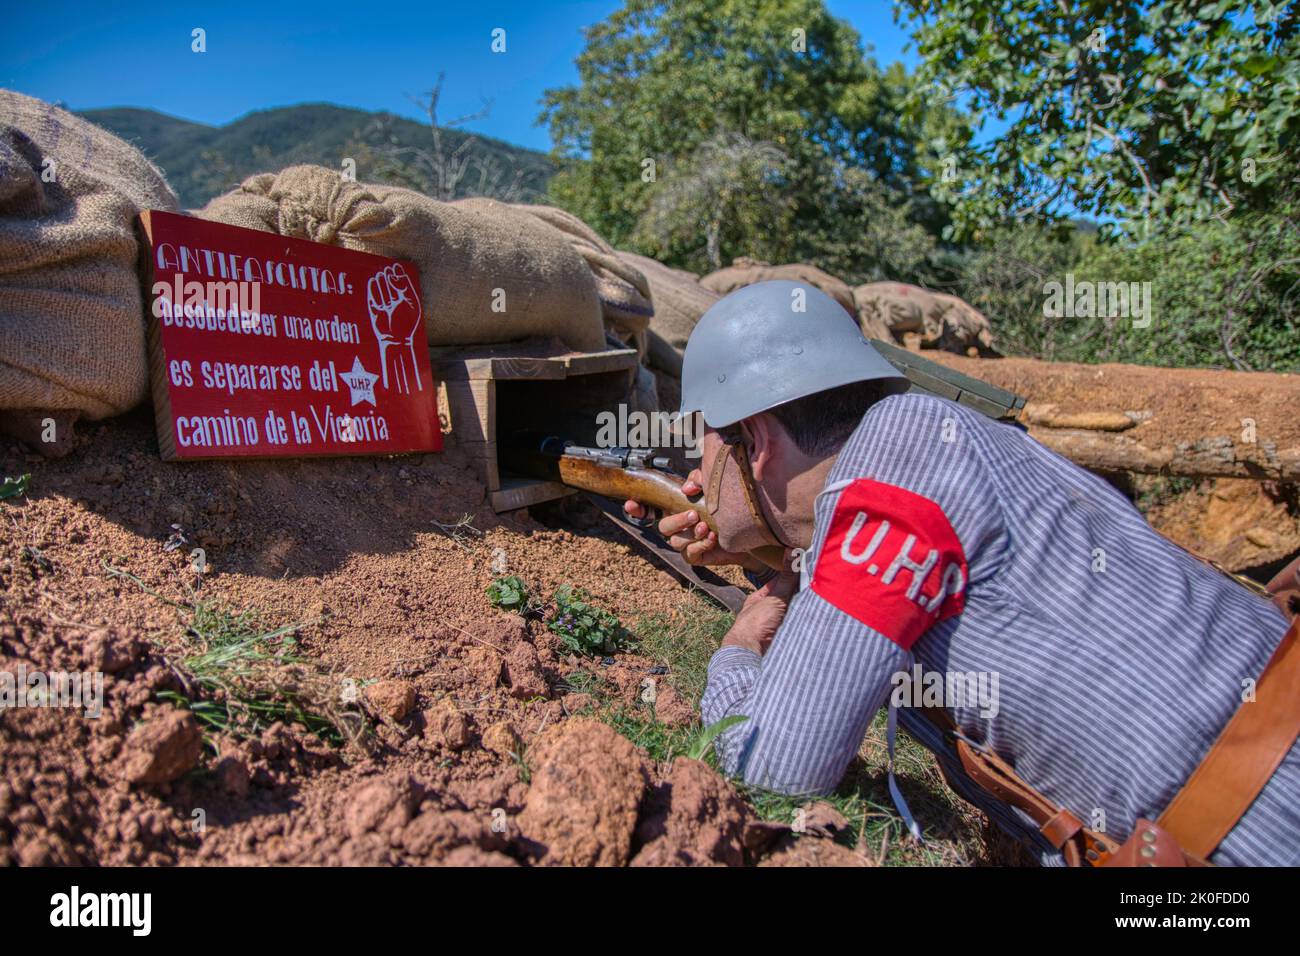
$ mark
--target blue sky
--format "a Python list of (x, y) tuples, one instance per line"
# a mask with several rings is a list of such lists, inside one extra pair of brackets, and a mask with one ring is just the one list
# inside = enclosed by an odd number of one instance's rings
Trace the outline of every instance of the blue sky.
[[(409, 3), (398, 0), (365, 3), (328, 0), (307, 4), (225, 2), (142, 4), (128, 0), (100, 4), (45, 1), (9, 5), (0, 42), (0, 86), (79, 109), (118, 106), (146, 107), (194, 121), (220, 125), (256, 109), (318, 101), (419, 117), (408, 97), (429, 89), (439, 69), (447, 72), (441, 119), (478, 112), (484, 98), (494, 101), (489, 117), (469, 127), (477, 132), (541, 150), (550, 148), (548, 132), (535, 124), (542, 90), (577, 81), (573, 60), (583, 46), (581, 28), (600, 21), (622, 4), (616, 0), (580, 2)], [(918, 61), (904, 31), (894, 23), (890, 0), (829, 0), (831, 13), (852, 23), (882, 65), (900, 59), (912, 68)], [(191, 31), (197, 26), (206, 30), (207, 53), (191, 53)], [(491, 53), (492, 30), (506, 29), (506, 54)]]

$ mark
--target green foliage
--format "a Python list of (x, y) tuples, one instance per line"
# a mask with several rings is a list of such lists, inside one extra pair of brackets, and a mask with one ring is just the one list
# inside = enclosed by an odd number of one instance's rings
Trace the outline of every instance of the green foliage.
[(1085, 326), (1068, 331), (1058, 357), (1091, 362), (1117, 361), (1170, 366), (1209, 366), (1249, 370), (1300, 371), (1300, 203), (1292, 200), (1273, 213), (1238, 214), (1223, 222), (1212, 220), (1194, 232), (1176, 232), (1137, 244), (1097, 245), (1087, 251), (1075, 270), (1077, 277), (1099, 281), (1151, 281), (1154, 302), (1152, 326), (1143, 330), (1126, 321), (1081, 320)]
[(651, 615), (638, 618), (633, 625), (638, 651), (666, 664), (668, 668), (667, 680), (687, 700), (699, 700), (706, 688), (708, 663), (734, 620), (734, 615), (699, 597), (693, 597), (684, 603), (683, 611), (671, 618), (663, 615)]
[(847, 279), (877, 269), (854, 246), (853, 229), (887, 206), (905, 223), (941, 227), (945, 212), (913, 187), (938, 159), (924, 144), (939, 136), (964, 143), (965, 130), (956, 112), (940, 108), (918, 118), (904, 116), (900, 104), (911, 83), (899, 65), (883, 71), (864, 54), (857, 32), (829, 14), (821, 0), (631, 0), (621, 9), (587, 31), (587, 44), (577, 61), (581, 85), (546, 91), (542, 119), (549, 123), (557, 159), (565, 165), (551, 184), (550, 197), (586, 220), (616, 245), (634, 244), (644, 253), (698, 269), (713, 268), (743, 254), (776, 262), (833, 257)]
[[(1193, 366), (1282, 371), (1300, 370), (1300, 202), (1280, 195), (1273, 212), (1239, 213), (1224, 222), (1212, 220), (1193, 232), (1174, 232), (1143, 241), (1097, 242), (1090, 232), (1027, 223), (991, 230), (980, 245), (949, 259), (956, 276), (953, 290), (989, 316), (1001, 351), (1063, 361), (1136, 363), (1180, 367)], [(1045, 315), (1046, 285), (1050, 282), (1064, 283), (1068, 275), (1077, 283), (1149, 282), (1152, 301), (1151, 324), (1143, 329), (1124, 317), (1066, 317)]]
[(0, 487), (0, 500), (20, 497), (26, 493), (30, 478), (29, 472), (16, 477), (5, 476)]
[(1274, 187), (1294, 174), (1300, 148), (1300, 35), (1297, 3), (1238, 0), (1198, 3), (1164, 0), (1144, 4), (1039, 0), (899, 0), (898, 15), (911, 23), (923, 61), (910, 105), (922, 111), (962, 90), (978, 124), (991, 116), (1011, 125), (998, 139), (977, 145), (949, 142), (951, 174), (934, 183), (936, 197), (954, 204), (957, 232), (967, 235), (1006, 219), (1068, 216), (1071, 208), (1116, 222), (1116, 230), (1133, 238), (1151, 238), (1170, 227), (1199, 223), (1237, 208), (1266, 207)]
[(514, 575), (495, 579), (485, 590), (491, 604), (503, 610), (516, 612), (522, 616), (527, 616), (540, 610), (540, 602), (530, 594), (528, 587), (520, 577)]
[(617, 616), (591, 603), (589, 593), (566, 584), (556, 590), (553, 600), (555, 608), (546, 626), (573, 652), (583, 655), (615, 652), (628, 636)]

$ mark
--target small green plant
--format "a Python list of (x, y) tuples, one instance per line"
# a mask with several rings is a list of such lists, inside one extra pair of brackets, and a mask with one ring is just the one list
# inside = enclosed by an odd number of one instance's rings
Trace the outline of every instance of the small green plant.
[(28, 472), (15, 478), (6, 476), (0, 486), (0, 500), (19, 497), (26, 493), (30, 477)]
[(486, 590), (489, 601), (494, 606), (507, 611), (512, 611), (526, 617), (541, 611), (541, 604), (530, 592), (526, 583), (517, 575), (494, 579)]
[(561, 586), (554, 595), (555, 610), (547, 623), (547, 628), (559, 637), (570, 650), (580, 655), (594, 655), (600, 653), (611, 653), (619, 649), (628, 636), (617, 616), (591, 603), (589, 593), (566, 584)]
[(699, 732), (687, 750), (685, 755), (691, 759), (703, 760), (712, 747), (714, 740), (721, 734), (733, 726), (747, 721), (748, 717), (744, 715), (732, 715), (714, 723)]

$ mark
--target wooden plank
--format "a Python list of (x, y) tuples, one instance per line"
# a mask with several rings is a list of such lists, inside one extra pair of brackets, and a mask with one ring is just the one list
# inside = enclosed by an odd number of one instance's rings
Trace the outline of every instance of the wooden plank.
[(446, 383), (447, 398), (451, 416), (451, 430), (459, 442), (485, 441), (494, 440), (496, 433), (496, 396), (494, 383), (490, 380), (473, 380), (469, 381), (451, 381)]
[(493, 492), (501, 488), (501, 483), (498, 462), (498, 450), (496, 441), (461, 442), (459, 446), (461, 452), (483, 479), (488, 492)]
[(636, 349), (612, 349), (589, 353), (573, 352), (554, 338), (535, 339), (492, 346), (448, 347), (430, 347), (431, 360), (439, 378), (445, 381), (458, 381), (482, 379), (527, 379), (560, 380), (572, 375), (633, 369), (638, 362)]
[(635, 349), (619, 349), (593, 353), (577, 353), (565, 357), (565, 367), (570, 375), (577, 375), (616, 371), (625, 371), (635, 368), (640, 360)]
[(543, 481), (531, 479), (506, 479), (498, 490), (491, 493), (490, 502), (494, 510), (498, 513), (510, 511), (574, 494), (575, 490), (557, 482)]

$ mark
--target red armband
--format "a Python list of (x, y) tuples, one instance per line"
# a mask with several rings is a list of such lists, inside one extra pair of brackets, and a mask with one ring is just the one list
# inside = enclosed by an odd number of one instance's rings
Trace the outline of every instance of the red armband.
[(940, 506), (935, 501), (900, 487), (868, 479), (858, 479), (842, 490), (812, 575), (811, 590), (838, 608), (907, 650), (933, 623), (962, 613), (968, 579), (968, 567), (961, 543)]

